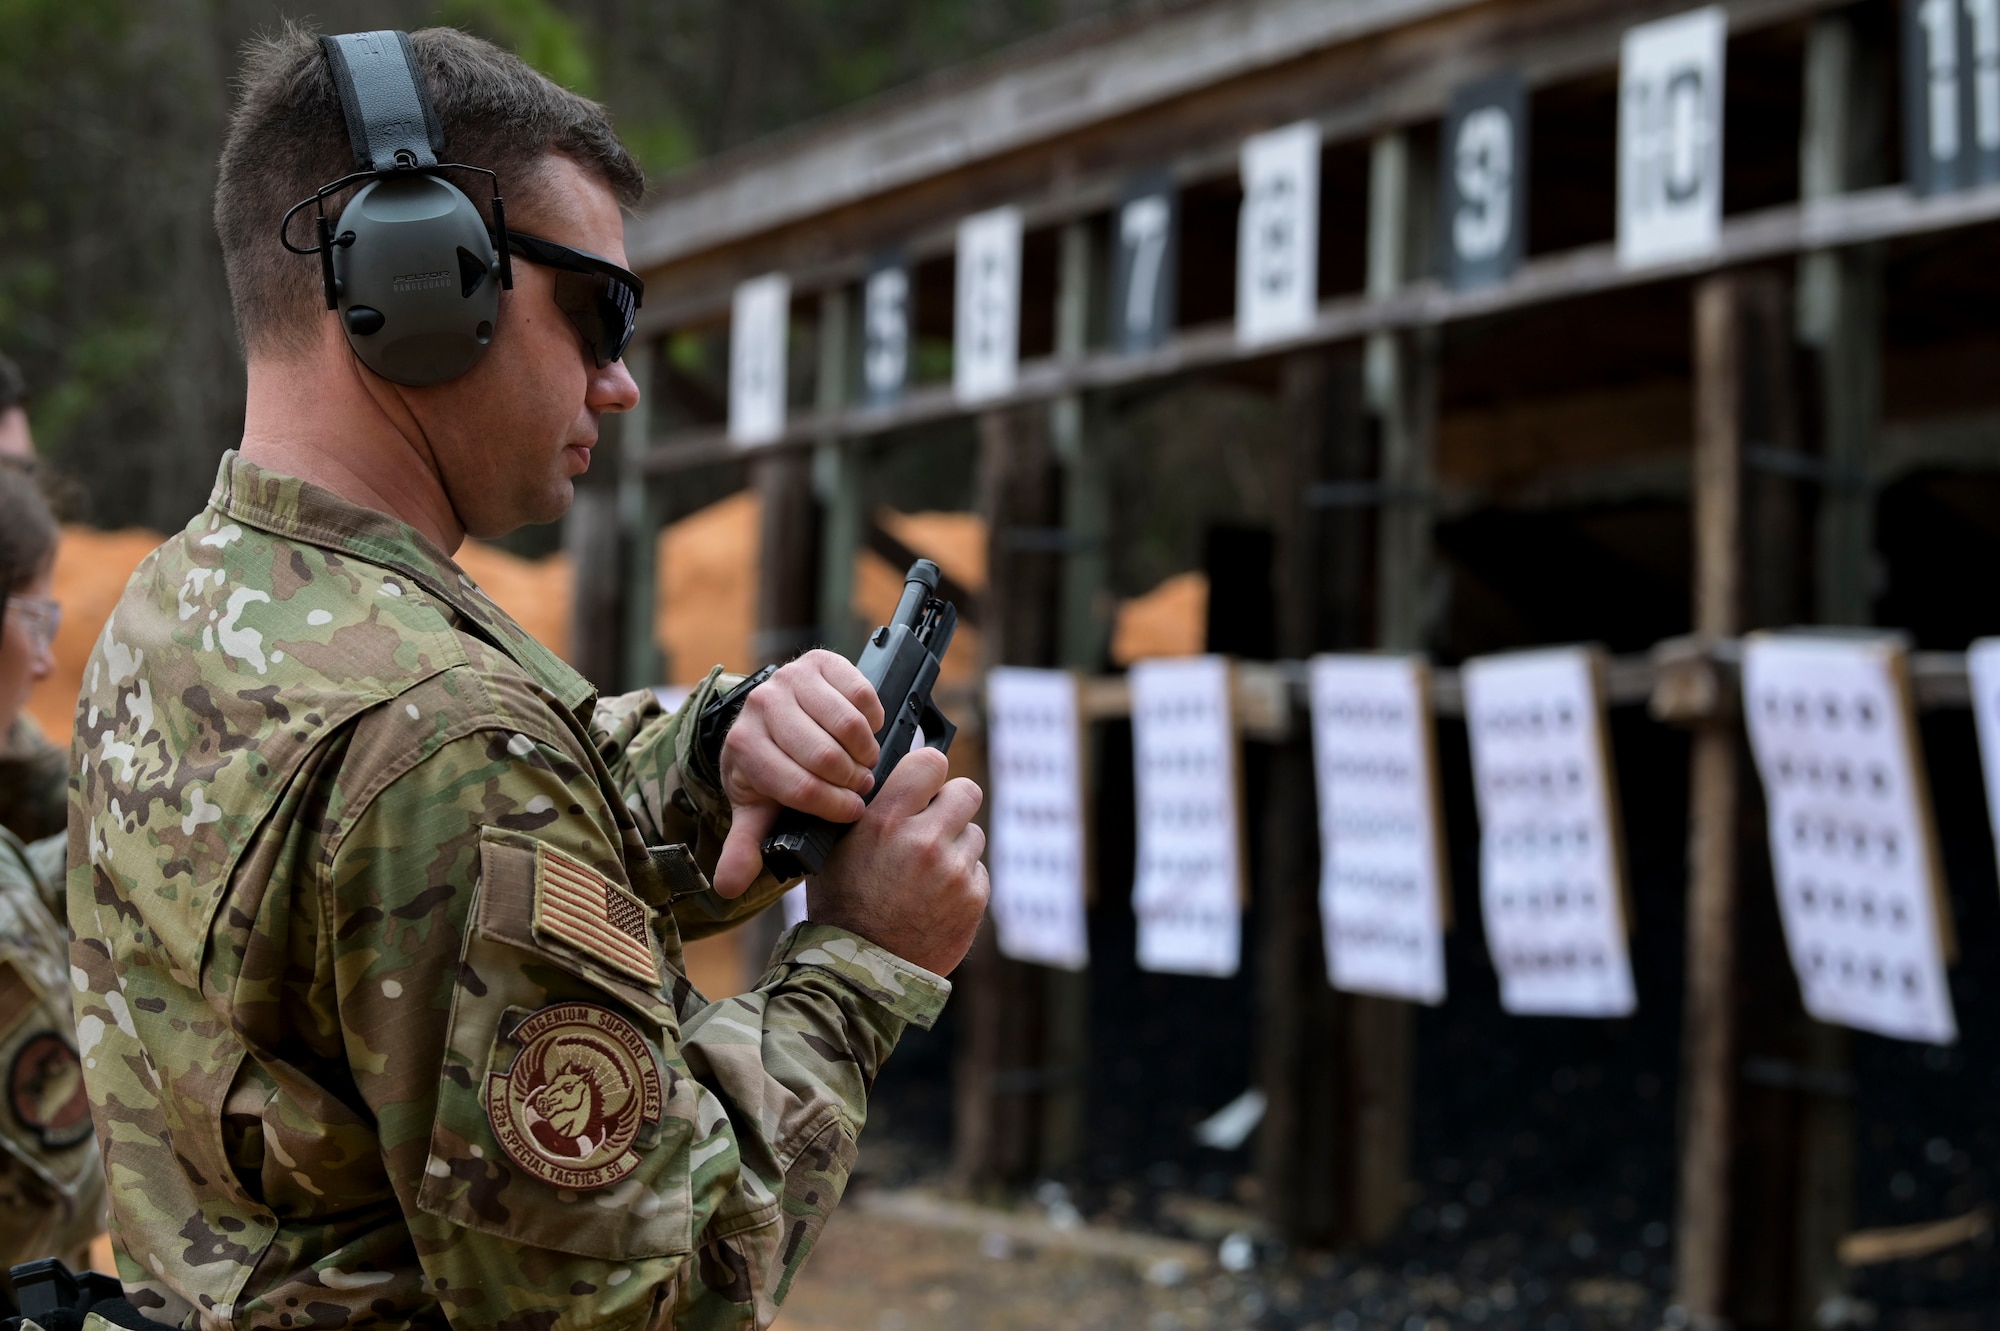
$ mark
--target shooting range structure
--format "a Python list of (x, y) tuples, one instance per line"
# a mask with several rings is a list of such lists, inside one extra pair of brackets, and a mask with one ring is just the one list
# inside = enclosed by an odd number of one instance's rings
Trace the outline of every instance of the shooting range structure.
[[(1117, 533), (1130, 529), (1117, 450), (1136, 415), (1215, 385), (1268, 403), (1263, 546), (1210, 542), (1212, 648), (1291, 664), (1242, 671), (1246, 736), (1259, 743), (1247, 1042), (1268, 1109), (1254, 1144), (1258, 1202), (1275, 1232), (1306, 1245), (1369, 1244), (1402, 1224), (1411, 1193), (1418, 1023), (1410, 1005), (1332, 991), (1320, 956), (1312, 769), (1297, 661), (1326, 650), (1428, 651), (1436, 661), (1589, 636), (1613, 648), (1612, 703), (1645, 703), (1685, 763), (1685, 880), (1678, 918), (1676, 1301), (1702, 1326), (1803, 1327), (1846, 1282), (1835, 1248), (1856, 1222), (1852, 1039), (1804, 1018), (1776, 928), (1758, 789), (1734, 696), (1735, 642), (1752, 629), (1793, 624), (1914, 627), (1921, 645), (1954, 648), (2000, 626), (2000, 595), (1938, 586), (1951, 551), (1993, 554), (2000, 446), (2000, 183), (1921, 196), (1905, 184), (1900, 4), (1729, 0), (1719, 233), (1700, 254), (1633, 267), (1616, 244), (1620, 54), (1628, 30), (1688, 8), (1652, 0), (1215, 0), (1089, 22), (722, 157), (665, 182), (627, 236), (649, 296), (628, 360), (648, 399), (620, 422), (619, 466), (593, 473), (572, 515), (579, 665), (603, 687), (636, 687), (665, 677), (651, 631), (655, 536), (662, 524), (746, 484), (764, 501), (757, 655), (778, 660), (815, 641), (852, 651), (854, 558), (887, 540), (870, 508), (898, 489), (934, 498), (940, 467), (987, 522), (987, 584), (964, 608), (989, 663), (1106, 671)], [(975, 1188), (1080, 1174), (1090, 1130), (1091, 979), (1005, 960), (987, 932), (958, 977), (954, 1163)], [(1457, 288), (1443, 275), (1439, 132), (1456, 90), (1511, 71), (1526, 88), (1525, 254), (1501, 280)], [(1234, 323), (1240, 147), (1248, 136), (1305, 121), (1322, 140), (1312, 315), (1283, 337), (1246, 344)], [(963, 218), (1005, 205), (1022, 216), (1018, 370), (1011, 383), (970, 404), (952, 387), (953, 255)], [(783, 428), (751, 447), (729, 438), (728, 314), (737, 285), (771, 272), (791, 283)], [(1153, 345), (1133, 350), (1110, 332), (1119, 209), (1136, 180), (1165, 178), (1178, 194), (1171, 316)], [(908, 273), (907, 379), (888, 395), (867, 389), (867, 280), (888, 254)], [(1914, 672), (1922, 706), (1963, 707), (1962, 663), (1919, 653)], [(1125, 704), (1116, 678), (1087, 682), (1086, 713), (1114, 718)], [(1228, 622), (1239, 595), (1267, 608), (1263, 627)], [(1455, 675), (1438, 671), (1439, 712), (1455, 711)]]

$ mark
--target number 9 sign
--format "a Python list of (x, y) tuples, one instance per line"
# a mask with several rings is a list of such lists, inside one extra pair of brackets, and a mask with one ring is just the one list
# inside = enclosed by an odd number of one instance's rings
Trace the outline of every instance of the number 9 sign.
[(1510, 72), (1461, 88), (1453, 97), (1445, 129), (1441, 195), (1444, 205), (1444, 269), (1452, 287), (1464, 289), (1504, 282), (1519, 266), (1525, 249), (1527, 116), (1524, 86), (1518, 74)]

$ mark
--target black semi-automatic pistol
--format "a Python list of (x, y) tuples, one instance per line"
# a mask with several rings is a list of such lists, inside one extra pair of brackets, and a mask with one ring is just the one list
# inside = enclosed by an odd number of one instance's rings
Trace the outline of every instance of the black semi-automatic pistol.
[[(936, 706), (932, 693), (959, 619), (955, 605), (936, 596), (941, 572), (934, 562), (920, 558), (909, 569), (900, 601), (890, 622), (875, 631), (855, 663), (883, 703), (886, 721), (877, 738), (880, 748), (873, 784), (863, 799), (870, 802), (921, 734), (924, 747), (947, 753), (957, 728)], [(761, 847), (765, 866), (781, 882), (818, 872), (848, 826), (787, 809)]]

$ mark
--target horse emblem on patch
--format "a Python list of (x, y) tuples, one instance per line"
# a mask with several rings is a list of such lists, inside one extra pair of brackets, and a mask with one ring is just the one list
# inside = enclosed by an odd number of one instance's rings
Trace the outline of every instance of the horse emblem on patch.
[(640, 1160), (632, 1145), (643, 1122), (658, 1122), (662, 1112), (661, 1082), (655, 1061), (635, 1025), (619, 1013), (592, 1003), (570, 1002), (543, 1008), (521, 1022), (513, 1037), (521, 1046), (508, 1072), (490, 1074), (486, 1091), (486, 1110), (497, 1140), (517, 1166), (555, 1187), (586, 1191), (610, 1186), (633, 1172)]
[(80, 1059), (70, 1043), (54, 1032), (43, 1032), (30, 1037), (15, 1054), (9, 1072), (9, 1098), (16, 1117), (47, 1149), (61, 1149), (75, 1145), (90, 1136), (93, 1128)]

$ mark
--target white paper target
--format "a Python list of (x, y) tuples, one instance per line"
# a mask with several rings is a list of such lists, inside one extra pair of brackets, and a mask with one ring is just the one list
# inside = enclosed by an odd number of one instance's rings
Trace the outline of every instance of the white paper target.
[(790, 293), (788, 279), (782, 274), (772, 274), (741, 283), (735, 290), (732, 308), (728, 437), (739, 446), (769, 443), (782, 436), (786, 420), (787, 344)]
[(1080, 971), (1087, 965), (1083, 742), (1077, 679), (1068, 671), (998, 668), (987, 675), (987, 729), (991, 803), (988, 860), (998, 944), (1002, 953), (1013, 959)]
[(1967, 665), (1988, 804), (1996, 848), (2000, 850), (2000, 638), (1984, 638), (1973, 643), (1967, 653)]
[(1004, 207), (964, 219), (959, 226), (955, 294), (954, 392), (959, 402), (972, 403), (1006, 395), (1013, 390), (1017, 378), (1022, 221), (1019, 208)]
[(1239, 217), (1237, 293), (1237, 339), (1241, 345), (1254, 346), (1297, 335), (1310, 327), (1316, 315), (1321, 133), (1315, 122), (1302, 122), (1248, 138), (1241, 148), (1241, 172), (1244, 196)]
[(1239, 966), (1243, 891), (1238, 772), (1229, 662), (1220, 656), (1137, 662), (1129, 672), (1134, 750), (1138, 865), (1133, 897), (1138, 926), (1137, 963), (1146, 970), (1214, 976), (1234, 975)]
[(1427, 668), (1421, 659), (1328, 655), (1311, 662), (1311, 707), (1321, 839), (1320, 906), (1330, 981), (1335, 988), (1436, 1004), (1444, 999), (1446, 986), (1443, 951), (1444, 883)]
[(1746, 723), (1766, 797), (1771, 850), (1781, 916), (1807, 1012), (1817, 1019), (1905, 1039), (1951, 1044), (1957, 1032), (1945, 968), (1944, 922), (1938, 918), (1935, 848), (1912, 715), (1902, 680), (1902, 646), (1893, 640), (1753, 634), (1745, 643), (1743, 689)]
[(1723, 95), (1726, 17), (1721, 7), (1709, 7), (1627, 30), (1622, 45), (1619, 125), (1618, 254), (1623, 265), (1642, 266), (1712, 254), (1720, 239), (1723, 156)]
[(1462, 675), (1475, 790), (1481, 825), (1482, 912), (1505, 1010), (1519, 1015), (1624, 1016), (1636, 1008), (1624, 913), (1624, 874), (1595, 654), (1590, 649), (1568, 648), (1489, 657), (1467, 662)]

